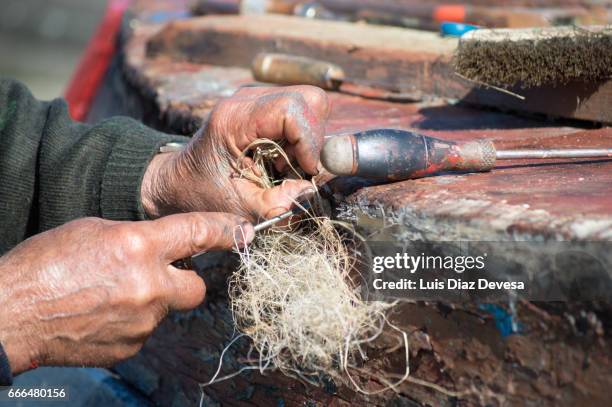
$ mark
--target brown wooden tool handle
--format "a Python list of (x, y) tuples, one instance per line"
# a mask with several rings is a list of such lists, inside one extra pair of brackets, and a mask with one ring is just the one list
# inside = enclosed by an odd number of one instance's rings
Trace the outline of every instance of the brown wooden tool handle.
[(326, 62), (304, 57), (284, 54), (272, 53), (260, 53), (255, 58), (252, 65), (252, 73), (256, 80), (263, 82), (285, 85), (311, 85), (331, 90), (337, 89), (344, 78), (344, 72), (339, 66)]

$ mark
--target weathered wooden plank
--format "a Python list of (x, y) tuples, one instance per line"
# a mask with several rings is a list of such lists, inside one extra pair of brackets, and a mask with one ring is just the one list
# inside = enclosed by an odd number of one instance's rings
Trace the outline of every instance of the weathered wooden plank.
[[(450, 390), (468, 390), (469, 394), (458, 400), (422, 386), (406, 383), (395, 392), (372, 396), (362, 395), (347, 387), (324, 381), (320, 387), (308, 386), (274, 372), (262, 375), (254, 371), (200, 390), (199, 384), (208, 381), (216, 370), (220, 353), (232, 336), (233, 328), (225, 294), (227, 273), (234, 269), (230, 258), (210, 258), (201, 266), (208, 289), (206, 302), (194, 312), (170, 316), (155, 333), (138, 356), (117, 367), (118, 373), (159, 405), (191, 406), (202, 400), (204, 405), (306, 406), (525, 405), (607, 405), (612, 384), (610, 341), (606, 319), (610, 314), (609, 304), (533, 304), (519, 301), (514, 312), (508, 304), (501, 304), (502, 313), (521, 324), (522, 334), (504, 337), (498, 326), (500, 320), (475, 305), (431, 303), (403, 304), (392, 317), (395, 324), (409, 332), (412, 376), (435, 383)], [(514, 162), (488, 174), (448, 175), (378, 186), (365, 186), (362, 180), (347, 179), (337, 180), (335, 199), (356, 215), (354, 221), (365, 233), (386, 231), (390, 239), (418, 237), (429, 239), (489, 237), (496, 239), (540, 239), (609, 240), (612, 232), (612, 162), (566, 163), (557, 160), (541, 165), (524, 166)], [(608, 145), (612, 140), (611, 129), (584, 129), (510, 115), (449, 105), (441, 102), (402, 104), (366, 100), (330, 92), (332, 111), (328, 133), (378, 127), (410, 127), (431, 135), (456, 141), (488, 136), (502, 147), (571, 147)], [(189, 133), (205, 119), (214, 102), (252, 80), (247, 69), (237, 68), (230, 70), (166, 58), (150, 59), (144, 55), (144, 43), (158, 28), (141, 25), (124, 46), (126, 78), (139, 90), (143, 103), (151, 113), (143, 119), (161, 129)], [(385, 371), (402, 360), (401, 350), (384, 356), (374, 351), (367, 365), (374, 372)], [(231, 349), (224, 360), (223, 373), (231, 373), (244, 364), (246, 341)], [(372, 389), (380, 386), (375, 374), (357, 378)]]
[[(612, 17), (603, 3), (594, 4), (587, 1), (534, 0), (489, 1), (475, 0), (459, 2), (452, 2), (440, 0), (425, 2), (414, 0), (319, 0), (315, 3), (308, 4), (320, 13), (336, 15), (340, 19), (346, 19), (415, 28), (437, 30), (442, 21), (452, 21), (468, 23), (490, 28), (499, 27), (517, 28), (528, 27), (543, 27), (562, 24), (606, 24)], [(241, 10), (240, 0), (200, 0), (194, 2), (192, 9), (195, 14), (239, 14)], [(296, 7), (304, 2), (297, 0), (269, 0), (256, 2), (243, 8), (242, 12), (294, 14)]]
[(525, 100), (496, 90), (470, 92), (463, 100), (476, 104), (495, 106), (594, 121), (612, 122), (612, 112), (609, 108), (612, 104), (612, 52), (606, 26), (591, 26), (582, 29), (569, 26), (539, 29), (512, 30), (508, 29), (476, 30), (461, 37), (456, 62), (457, 69), (460, 73), (478, 82), (503, 87), (511, 87), (510, 91), (523, 96)]
[(353, 20), (377, 21), (395, 25), (437, 30), (441, 22), (448, 21), (467, 23), (490, 28), (510, 28), (545, 27), (562, 24), (605, 24), (608, 20), (607, 11), (602, 7), (582, 7), (578, 5), (562, 4), (550, 4), (537, 6), (518, 2), (507, 2), (503, 4), (476, 4), (479, 2), (463, 2), (452, 4), (445, 2), (422, 2), (411, 0), (398, 1), (394, 0), (319, 0), (318, 3), (322, 5), (325, 9), (343, 16), (347, 16)]
[(467, 103), (479, 106), (487, 106), (519, 112), (529, 112), (546, 115), (553, 117), (561, 117), (610, 124), (612, 120), (612, 80), (605, 80), (593, 83), (581, 82), (575, 82), (555, 87), (551, 86), (522, 89), (518, 87), (509, 89), (514, 93), (524, 97), (524, 100), (500, 91), (489, 88), (482, 88), (471, 90), (462, 100)]
[[(246, 373), (231, 380), (200, 389), (198, 383), (205, 383), (214, 375), (222, 349), (232, 338), (232, 324), (223, 295), (226, 286), (212, 283), (208, 285), (208, 299), (196, 312), (174, 315), (167, 319), (147, 343), (140, 355), (118, 366), (118, 372), (141, 390), (157, 404), (179, 407), (196, 405), (203, 398), (205, 406), (416, 406), (422, 405), (445, 406), (499, 406), (506, 405), (569, 406), (576, 405), (605, 406), (608, 400), (610, 358), (607, 341), (596, 333), (598, 321), (596, 315), (605, 309), (583, 305), (561, 310), (525, 303), (518, 304), (516, 317), (526, 333), (503, 338), (496, 327), (494, 318), (476, 307), (464, 309), (452, 305), (432, 304), (406, 304), (397, 309), (393, 322), (410, 333), (412, 375), (455, 391), (468, 390), (471, 394), (457, 399), (418, 385), (406, 383), (395, 392), (391, 391), (373, 396), (366, 396), (331, 382), (323, 383), (318, 387), (307, 385), (272, 372), (262, 375), (258, 372)], [(231, 374), (242, 366), (246, 341), (225, 354), (223, 374)], [(402, 357), (401, 351), (374, 358), (365, 366), (375, 372), (386, 371)], [(375, 373), (369, 378), (358, 378), (371, 388), (380, 388)], [(224, 275), (217, 268), (203, 273)], [(569, 316), (577, 321), (575, 325), (566, 322)]]
[[(193, 312), (170, 315), (155, 332), (139, 355), (117, 367), (118, 373), (152, 399), (157, 405), (192, 406), (202, 399), (205, 406), (381, 406), (457, 405), (470, 406), (536, 405), (540, 406), (579, 405), (603, 406), (607, 403), (608, 389), (612, 384), (608, 340), (603, 336), (600, 316), (608, 309), (602, 304), (576, 304), (565, 306), (519, 302), (514, 313), (502, 305), (500, 309), (509, 311), (507, 315), (521, 325), (522, 334), (503, 337), (496, 324), (504, 323), (475, 305), (427, 304), (402, 304), (391, 317), (393, 323), (409, 332), (412, 376), (454, 391), (466, 390), (468, 394), (457, 399), (422, 386), (406, 383), (394, 391), (368, 396), (330, 381), (323, 381), (319, 387), (305, 384), (272, 371), (262, 374), (255, 371), (244, 373), (232, 379), (202, 388), (199, 384), (209, 382), (217, 369), (221, 352), (233, 337), (233, 323), (227, 305), (227, 277), (232, 268), (230, 259), (215, 258), (202, 265), (201, 274), (207, 282), (207, 300)], [(375, 349), (368, 352), (371, 358), (364, 367), (372, 371), (372, 375), (360, 375), (356, 379), (371, 389), (379, 389), (378, 372), (387, 372), (403, 358), (403, 349), (383, 355)], [(242, 340), (225, 353), (222, 374), (231, 374), (244, 365), (248, 340)], [(378, 230), (381, 225), (371, 225)]]
[[(612, 5), (612, 1), (608, 0), (432, 0), (427, 3), (434, 4), (453, 4), (470, 5), (518, 7), (530, 7), (537, 8), (562, 6), (560, 7), (585, 6), (583, 7)], [(417, 0), (388, 0), (397, 4), (423, 4)], [(352, 0), (318, 0), (324, 3), (347, 3)], [(284, 0), (271, 0), (272, 2), (277, 1), (286, 1)], [(360, 0), (365, 3), (369, 0)]]
[(396, 28), (314, 20), (278, 15), (261, 16), (213, 16), (174, 22), (168, 25), (148, 42), (147, 51), (149, 57), (164, 56), (173, 60), (227, 66), (250, 67), (253, 60), (259, 52), (278, 52), (305, 56), (336, 63), (344, 69), (347, 76), (385, 83), (409, 92), (419, 91), (423, 94), (457, 97), (466, 92), (465, 86), (454, 79), (449, 63), (457, 43), (456, 39), (443, 39), (434, 33)]
[(249, 68), (258, 52), (281, 52), (305, 56), (332, 62), (343, 68), (349, 77), (369, 80), (416, 95), (457, 99), (473, 104), (566, 118), (612, 123), (612, 111), (610, 105), (612, 84), (610, 80), (599, 83), (575, 83), (564, 86), (547, 86), (515, 90), (526, 98), (522, 100), (499, 91), (466, 81), (454, 74), (451, 60), (458, 41), (451, 39), (444, 39), (433, 33), (388, 27), (380, 27), (337, 22), (317, 21), (285, 16), (213, 16), (170, 23), (147, 42), (148, 56), (170, 58), (174, 61), (182, 61)]
[[(431, 217), (433, 223), (441, 216), (470, 224), (473, 215), (487, 226), (481, 231), (494, 233), (494, 225), (502, 225), (497, 221), (504, 212), (518, 215), (496, 231), (507, 238), (506, 230), (521, 230), (532, 236), (562, 236), (568, 239), (600, 239), (610, 233), (610, 208), (612, 204), (612, 161), (606, 160), (580, 165), (572, 161), (557, 160), (541, 165), (516, 165), (510, 163), (503, 168), (487, 174), (435, 177), (374, 188), (371, 196), (368, 187), (356, 195), (389, 208), (399, 202)], [(484, 137), (493, 139), (500, 147), (509, 148), (568, 147), (604, 147), (612, 145), (612, 132), (609, 128), (586, 130), (503, 114), (450, 106), (440, 103), (402, 104), (362, 99), (331, 92), (330, 96), (333, 106), (328, 128), (329, 134), (380, 127), (414, 128), (429, 135), (454, 140)], [(249, 70), (236, 68), (226, 71), (222, 68), (161, 59), (148, 59), (142, 52), (144, 40), (135, 37), (128, 46), (127, 67), (130, 78), (156, 96), (161, 115), (180, 130), (194, 131), (198, 123), (205, 119), (216, 100), (231, 93), (250, 80)], [(454, 201), (466, 202), (465, 209), (459, 204), (455, 212), (436, 214), (427, 210), (439, 207), (442, 200), (452, 206)], [(487, 201), (492, 209), (487, 212), (468, 207), (473, 200)], [(587, 233), (579, 226), (590, 222), (602, 226)], [(407, 200), (402, 198), (390, 190), (406, 194)], [(447, 195), (441, 196), (439, 191), (448, 191)], [(577, 213), (576, 206), (585, 210)], [(185, 129), (184, 125), (191, 123), (191, 127)]]

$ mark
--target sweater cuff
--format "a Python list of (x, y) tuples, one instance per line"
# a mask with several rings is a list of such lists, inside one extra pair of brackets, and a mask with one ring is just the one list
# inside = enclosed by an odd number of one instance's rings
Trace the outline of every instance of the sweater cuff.
[(185, 142), (190, 139), (186, 137), (168, 135), (161, 133), (136, 122), (128, 127), (123, 127), (124, 133), (115, 143), (109, 157), (105, 170), (102, 182), (100, 204), (102, 217), (111, 220), (143, 220), (147, 218), (142, 205), (140, 189), (145, 172), (150, 162), (159, 151), (160, 147), (170, 142)]
[(12, 385), (13, 379), (12, 372), (8, 358), (0, 342), (0, 386), (8, 386)]

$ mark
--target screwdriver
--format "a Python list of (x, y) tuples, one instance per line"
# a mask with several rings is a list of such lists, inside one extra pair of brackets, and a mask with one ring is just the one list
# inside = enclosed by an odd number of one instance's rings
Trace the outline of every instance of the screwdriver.
[(583, 158), (612, 158), (612, 148), (590, 149), (544, 149), (522, 150), (497, 150), (491, 140), (477, 140), (459, 143), (434, 138), (410, 131), (393, 129), (377, 129), (357, 133), (334, 136), (327, 141), (321, 152), (321, 163), (331, 173), (337, 175), (347, 175), (395, 181), (418, 178), (445, 171), (478, 172), (488, 171), (495, 167), (497, 160), (520, 159)]
[(417, 91), (404, 92), (393, 84), (362, 79), (348, 78), (341, 67), (329, 62), (306, 57), (279, 53), (260, 53), (254, 59), (251, 68), (252, 74), (257, 81), (284, 85), (312, 85), (328, 90), (332, 90), (367, 98), (402, 101), (409, 100), (418, 100), (422, 98), (422, 94)]

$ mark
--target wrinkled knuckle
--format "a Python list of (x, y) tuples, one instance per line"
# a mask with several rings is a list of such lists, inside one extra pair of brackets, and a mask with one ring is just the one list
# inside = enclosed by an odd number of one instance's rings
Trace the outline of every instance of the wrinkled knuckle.
[(300, 93), (292, 92), (285, 96), (282, 100), (279, 113), (283, 113), (285, 120), (291, 123), (297, 124), (301, 127), (308, 126), (309, 123), (305, 120), (304, 121), (305, 114), (308, 109), (308, 107), (304, 98)]
[(193, 217), (189, 223), (189, 230), (190, 242), (191, 246), (189, 249), (194, 253), (198, 251), (201, 246), (205, 244), (209, 239), (211, 234), (210, 229), (210, 224), (207, 219), (199, 213), (194, 213), (190, 215)]
[(116, 229), (114, 238), (120, 243), (124, 253), (126, 254), (128, 258), (145, 255), (149, 248), (149, 243), (148, 239), (144, 233), (131, 227), (122, 227)]
[(146, 307), (153, 302), (156, 301), (159, 296), (156, 287), (151, 278), (145, 275), (137, 275), (132, 277), (129, 287), (129, 299), (132, 304), (138, 308)]
[(323, 106), (327, 107), (329, 103), (328, 96), (326, 92), (322, 89), (318, 87), (312, 86), (304, 86), (303, 92), (308, 100), (314, 105)]
[(230, 98), (221, 100), (217, 103), (210, 113), (207, 122), (207, 126), (209, 130), (214, 130), (219, 128), (224, 125), (229, 111), (231, 110), (231, 106), (237, 103)]
[(284, 99), (285, 108), (290, 112), (302, 112), (307, 105), (306, 99), (302, 93), (296, 91), (286, 92)]

